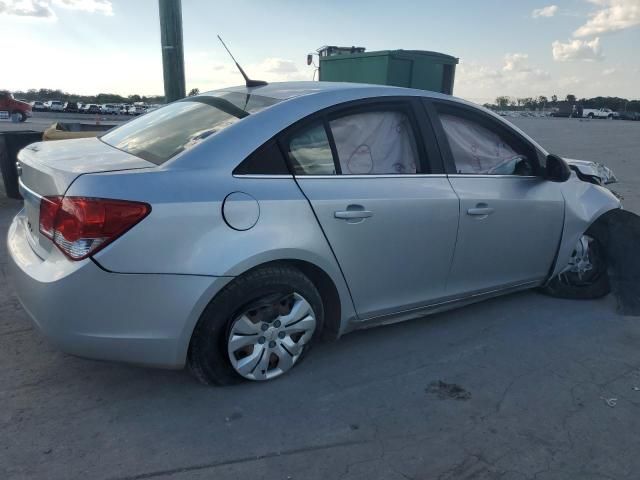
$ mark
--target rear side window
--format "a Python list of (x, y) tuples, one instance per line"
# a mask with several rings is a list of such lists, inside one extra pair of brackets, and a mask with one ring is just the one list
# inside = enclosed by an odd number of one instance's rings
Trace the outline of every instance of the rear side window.
[(393, 110), (376, 110), (343, 116), (330, 121), (329, 125), (334, 139), (342, 175), (354, 174), (358, 175), (377, 174), (413, 174), (417, 173), (418, 156), (416, 142), (410, 120), (404, 112)]
[(413, 125), (407, 113), (401, 108), (377, 108), (365, 107), (346, 114), (329, 115), (328, 122), (323, 118), (291, 135), (288, 139), (288, 158), (295, 175), (367, 175), (414, 174), (418, 172), (419, 156)]
[(251, 114), (257, 112), (277, 103), (279, 100), (263, 96), (234, 92), (215, 92), (214, 94), (190, 98), (173, 103), (139, 117), (109, 132), (101, 137), (102, 141), (119, 149), (159, 165), (178, 154), (195, 146), (205, 139)]

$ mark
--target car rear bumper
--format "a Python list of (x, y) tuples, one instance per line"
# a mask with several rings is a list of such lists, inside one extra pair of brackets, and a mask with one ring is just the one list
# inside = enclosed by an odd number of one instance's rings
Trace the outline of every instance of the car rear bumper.
[(20, 301), (35, 324), (51, 342), (64, 352), (84, 357), (170, 368), (181, 368), (185, 363), (190, 337), (196, 322), (210, 299), (229, 281), (230, 277), (214, 277), (190, 275), (154, 274), (119, 274), (105, 271), (90, 259), (77, 262), (70, 261), (56, 250), (46, 261), (37, 256), (27, 243), (23, 212), (19, 212), (10, 227), (7, 240), (10, 273)]

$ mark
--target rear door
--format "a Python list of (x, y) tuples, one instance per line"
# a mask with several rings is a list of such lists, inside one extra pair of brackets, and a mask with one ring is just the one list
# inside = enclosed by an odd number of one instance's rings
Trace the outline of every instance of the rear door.
[(564, 219), (564, 201), (559, 184), (543, 179), (544, 156), (526, 139), (516, 131), (481, 110), (454, 102), (426, 102), (434, 123), (451, 184), (460, 199), (460, 221), (457, 244), (448, 285), (448, 295), (454, 296), (539, 282), (548, 275), (560, 242)]
[(458, 218), (458, 200), (445, 175), (432, 131), (423, 108), (417, 99), (392, 98), (368, 100), (334, 108), (308, 119), (285, 135), (282, 145), (298, 184), (310, 203), (336, 257), (348, 284), (359, 316), (364, 319), (420, 306), (444, 295), (456, 237)]

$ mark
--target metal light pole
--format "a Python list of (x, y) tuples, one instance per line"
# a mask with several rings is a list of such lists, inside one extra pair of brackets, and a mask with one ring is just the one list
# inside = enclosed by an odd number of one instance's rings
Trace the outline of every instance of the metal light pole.
[(159, 12), (162, 52), (165, 99), (167, 103), (181, 99), (186, 96), (184, 65), (181, 0), (159, 0)]

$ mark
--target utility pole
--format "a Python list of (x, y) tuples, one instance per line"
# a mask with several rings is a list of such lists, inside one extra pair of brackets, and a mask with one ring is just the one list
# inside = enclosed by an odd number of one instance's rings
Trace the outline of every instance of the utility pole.
[(182, 25), (181, 0), (159, 0), (159, 12), (162, 52), (165, 99), (167, 103), (181, 99), (186, 96)]

